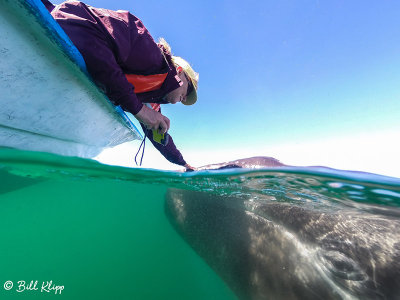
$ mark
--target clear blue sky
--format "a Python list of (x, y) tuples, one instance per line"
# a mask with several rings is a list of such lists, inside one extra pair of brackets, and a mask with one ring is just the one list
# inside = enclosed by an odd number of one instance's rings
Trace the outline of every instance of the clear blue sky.
[[(249, 155), (272, 155), (286, 163), (273, 149), (319, 143), (319, 152), (325, 150), (321, 143), (347, 138), (338, 148), (347, 148), (349, 155), (357, 156), (361, 149), (351, 144), (352, 136), (368, 138), (368, 134), (373, 133), (385, 151), (381, 151), (378, 146), (373, 149), (367, 145), (365, 151), (372, 153), (364, 160), (379, 159), (394, 152), (394, 138), (400, 138), (400, 1), (345, 0), (329, 1), (268, 0), (250, 1), (180, 1), (126, 1), (86, 0), (87, 4), (97, 7), (128, 10), (141, 19), (154, 38), (163, 37), (171, 44), (173, 53), (188, 60), (200, 75), (198, 104), (189, 108), (179, 104), (164, 106), (163, 111), (171, 120), (171, 133), (185, 156), (200, 150), (212, 156), (212, 150), (246, 155), (249, 149), (259, 149), (260, 153), (249, 151)], [(324, 161), (302, 160), (293, 153), (294, 162), (301, 164), (323, 164), (334, 167), (346, 168), (343, 164), (330, 163), (329, 158)], [(399, 157), (395, 163), (400, 168)], [(356, 168), (349, 163), (348, 168)]]

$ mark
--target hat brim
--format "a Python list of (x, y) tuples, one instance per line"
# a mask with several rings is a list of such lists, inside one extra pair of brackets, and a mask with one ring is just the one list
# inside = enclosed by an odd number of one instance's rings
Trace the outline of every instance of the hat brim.
[(193, 90), (188, 96), (187, 94), (186, 100), (185, 102), (181, 102), (185, 105), (194, 105), (192, 104), (196, 103), (197, 99), (197, 92), (194, 88)]

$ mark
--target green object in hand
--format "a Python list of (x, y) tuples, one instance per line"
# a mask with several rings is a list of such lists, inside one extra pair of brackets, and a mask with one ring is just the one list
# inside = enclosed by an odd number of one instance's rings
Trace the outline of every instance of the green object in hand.
[(153, 140), (156, 142), (165, 146), (168, 144), (168, 135), (159, 133), (157, 130), (152, 130), (153, 136)]

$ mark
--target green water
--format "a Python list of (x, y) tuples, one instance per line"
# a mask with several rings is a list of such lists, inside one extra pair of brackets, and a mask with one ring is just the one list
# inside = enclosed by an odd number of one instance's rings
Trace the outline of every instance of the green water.
[[(397, 222), (399, 218), (400, 196), (400, 180), (371, 174), (349, 173), (323, 169), (282, 168), (249, 172), (237, 171), (200, 172), (188, 174), (106, 166), (90, 160), (62, 157), (44, 153), (27, 152), (0, 148), (0, 299), (39, 299), (51, 297), (69, 299), (236, 299), (235, 295), (221, 278), (175, 230), (165, 212), (165, 199), (168, 188), (172, 187), (226, 197), (242, 198), (252, 201), (292, 204), (313, 210), (336, 211), (344, 208), (363, 213), (383, 215), (387, 212)], [(41, 291), (42, 283), (51, 280), (54, 286), (63, 286), (61, 293)], [(24, 280), (27, 287), (31, 281), (38, 281), (36, 290), (25, 290), (18, 292), (18, 281)], [(12, 281), (13, 286), (9, 291), (4, 288), (6, 281)]]
[[(3, 150), (1, 164), (3, 169), (0, 173), (0, 230), (1, 234), (0, 261), (0, 299), (45, 298), (49, 299), (50, 293), (41, 292), (41, 282), (52, 280), (55, 285), (64, 286), (64, 290), (56, 295), (51, 292), (52, 297), (61, 297), (67, 299), (235, 299), (234, 295), (224, 283), (210, 268), (180, 237), (172, 228), (164, 214), (164, 196), (168, 185), (156, 184), (146, 184), (112, 178), (81, 177), (79, 168), (73, 171), (57, 166), (57, 162), (76, 163), (74, 159), (63, 158), (9, 150)], [(16, 292), (17, 284), (21, 279), (27, 282), (38, 280), (38, 290)], [(9, 280), (13, 281), (15, 287), (7, 292), (2, 285)], [(81, 168), (85, 168), (85, 161), (77, 160)], [(57, 176), (40, 176), (53, 173)], [(50, 158), (55, 160), (51, 163), (45, 160)], [(13, 176), (8, 171), (19, 174)], [(38, 168), (44, 173), (38, 174)]]

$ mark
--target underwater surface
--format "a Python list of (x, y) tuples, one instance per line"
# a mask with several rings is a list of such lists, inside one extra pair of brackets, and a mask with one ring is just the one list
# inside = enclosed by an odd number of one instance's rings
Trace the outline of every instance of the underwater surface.
[(104, 165), (91, 160), (0, 148), (0, 299), (37, 299), (53, 297), (67, 299), (358, 299), (400, 299), (400, 179), (358, 172), (347, 172), (324, 168), (282, 167), (255, 170), (241, 169), (206, 171), (182, 173), (143, 169), (133, 169)]

